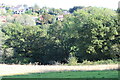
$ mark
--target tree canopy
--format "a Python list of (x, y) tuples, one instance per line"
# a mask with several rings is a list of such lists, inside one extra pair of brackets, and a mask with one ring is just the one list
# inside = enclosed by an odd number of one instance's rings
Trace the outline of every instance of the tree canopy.
[[(57, 14), (60, 13), (61, 15), (61, 11), (52, 9), (48, 12), (50, 13), (43, 13), (39, 9), (38, 12), (42, 13), (42, 17), (44, 18), (43, 20), (37, 19), (43, 24), (35, 26), (33, 21), (31, 19), (30, 20), (28, 15), (24, 15), (19, 18), (14, 18), (14, 23), (10, 23), (3, 26), (1, 31), (5, 34), (6, 38), (3, 45), (4, 49), (4, 60), (7, 64), (7, 62), (12, 63), (12, 62), (17, 63), (21, 62), (22, 63), (28, 63), (32, 62), (33, 63), (38, 62), (42, 64), (51, 64), (55, 62), (65, 63), (69, 63), (70, 57), (76, 57), (77, 60), (78, 58), (78, 62), (82, 62), (84, 60), (88, 60), (93, 61), (111, 59), (118, 59), (120, 56), (120, 26), (117, 12), (114, 11), (106, 8), (86, 7), (75, 7), (75, 8), (74, 12), (72, 9), (72, 14), (68, 14), (64, 15), (64, 17), (63, 21), (58, 20), (54, 21), (55, 17), (53, 14)], [(6, 50), (12, 47), (12, 51), (10, 56), (6, 55)]]

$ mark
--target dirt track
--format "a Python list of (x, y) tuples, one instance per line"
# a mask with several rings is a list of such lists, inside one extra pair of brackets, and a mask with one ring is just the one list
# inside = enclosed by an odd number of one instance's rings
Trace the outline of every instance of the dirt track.
[(118, 69), (118, 64), (103, 65), (91, 65), (77, 66), (51, 66), (47, 65), (49, 66), (39, 65), (10, 65), (0, 64), (0, 76), (13, 75), (23, 74), (32, 73), (40, 73), (54, 71), (82, 71), (97, 70), (107, 70), (114, 69)]

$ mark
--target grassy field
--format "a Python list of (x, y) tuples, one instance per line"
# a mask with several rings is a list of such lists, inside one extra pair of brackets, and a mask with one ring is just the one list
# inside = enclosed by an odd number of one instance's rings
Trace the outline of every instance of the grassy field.
[(56, 72), (41, 73), (36, 73), (24, 75), (19, 75), (9, 76), (5, 76), (2, 78), (118, 78), (118, 71), (116, 70), (106, 70), (104, 71), (70, 71)]

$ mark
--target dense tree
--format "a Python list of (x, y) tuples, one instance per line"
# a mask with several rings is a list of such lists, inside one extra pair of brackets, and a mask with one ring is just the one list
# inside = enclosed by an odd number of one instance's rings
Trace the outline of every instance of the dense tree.
[(38, 18), (38, 21), (42, 24), (38, 26), (34, 26), (34, 23), (29, 15), (20, 15), (17, 17), (12, 19), (11, 17), (9, 16), (7, 17), (11, 18), (6, 20), (11, 23), (6, 24), (6, 26), (3, 26), (2, 31), (6, 36), (6, 39), (4, 45), (3, 44), (4, 49), (4, 53), (6, 56), (6, 52), (11, 52), (11, 56), (7, 56), (5, 57), (5, 61), (9, 61), (9, 58), (12, 62), (16, 63), (20, 63), (19, 62), (23, 63), (38, 62), (42, 64), (51, 64), (55, 62), (66, 63), (72, 60), (74, 60), (74, 62), (77, 62), (77, 58), (79, 63), (80, 62), (84, 60), (90, 60), (92, 61), (104, 59), (117, 59), (120, 55), (120, 27), (119, 20), (118, 16), (116, 12), (109, 9), (104, 8), (88, 7), (82, 8), (84, 7), (77, 7), (73, 13), (71, 14), (64, 15), (64, 17), (63, 21), (59, 21), (59, 20), (54, 21), (55, 17), (54, 15), (56, 15), (60, 14), (61, 10), (60, 11), (55, 9), (46, 9), (49, 11), (44, 11), (46, 8), (39, 10), (38, 11), (39, 17), (40, 15), (42, 16)]
[[(65, 50), (65, 47), (64, 49), (61, 43), (60, 45), (58, 38), (57, 40), (53, 38), (55, 36), (53, 35), (52, 35), (51, 31), (51, 27), (50, 30), (49, 27), (44, 25), (45, 26), (36, 26), (32, 27), (28, 26), (23, 26), (19, 24), (9, 24), (5, 26), (4, 27), (2, 30), (5, 34), (7, 36), (9, 36), (6, 40), (4, 44), (6, 46), (4, 51), (9, 48), (13, 48), (14, 53), (11, 53), (11, 56), (4, 55), (6, 56), (4, 60), (5, 61), (17, 63), (21, 62), (22, 63), (31, 63), (29, 62), (33, 63), (38, 62), (42, 64), (52, 64), (54, 62), (67, 62), (68, 54)], [(49, 33), (48, 31), (49, 35), (48, 36), (47, 31), (49, 28)], [(8, 61), (8, 59), (11, 59), (11, 61)], [(52, 30), (54, 28), (53, 26)], [(56, 36), (58, 36), (57, 34)]]
[(33, 7), (33, 11), (37, 11), (41, 9), (39, 7), (36, 3)]
[[(66, 21), (65, 28), (67, 27), (67, 30), (71, 38), (74, 38), (76, 41), (74, 45), (80, 50), (76, 51), (76, 56), (79, 56), (79, 59), (98, 60), (103, 59), (114, 58), (116, 56), (120, 55), (118, 52), (119, 48), (119, 33), (118, 28), (119, 28), (117, 20), (117, 16), (115, 12), (111, 10), (102, 8), (97, 9), (99, 8), (88, 7), (74, 12), (74, 17), (68, 18), (69, 19), (67, 23)], [(113, 52), (116, 51), (117, 49), (117, 52)]]
[(3, 36), (4, 38), (2, 31), (1, 32), (2, 27), (2, 23), (0, 23), (0, 63), (2, 63), (2, 55), (3, 51), (2, 47), (3, 41)]
[(118, 16), (119, 24), (120, 26), (120, 8), (118, 8), (117, 10)]
[(51, 46), (51, 50), (49, 50), (53, 52), (50, 52), (51, 56), (52, 59), (52, 56), (56, 55), (55, 56), (53, 59), (54, 60), (58, 62), (65, 63), (68, 61), (69, 55), (70, 46), (68, 45), (70, 45), (69, 41), (68, 43), (64, 33), (62, 32), (64, 32), (63, 29), (63, 23), (60, 21), (55, 22), (52, 26), (51, 24), (48, 30), (48, 34), (50, 42), (51, 43), (49, 44), (54, 46)]
[(77, 10), (80, 9), (85, 8), (82, 6), (74, 6), (74, 7), (69, 9), (69, 12), (72, 13)]
[(28, 10), (24, 13), (31, 15), (33, 14), (32, 9)]
[(39, 16), (38, 20), (37, 18), (37, 23), (42, 25), (45, 24), (52, 24), (56, 18), (54, 16), (47, 13), (42, 14), (44, 15)]
[(17, 24), (9, 24), (5, 26), (4, 27), (2, 30), (5, 34), (5, 35), (10, 36), (6, 39), (5, 44), (8, 48), (12, 48), (14, 49), (14, 53), (12, 57), (11, 61), (14, 60), (12, 61), (16, 63), (21, 62), (27, 63), (30, 62), (34, 62), (34, 59), (37, 63), (37, 58), (34, 57), (35, 54), (37, 57), (39, 54), (39, 53), (36, 55), (37, 51), (39, 50), (42, 45), (42, 41), (40, 44), (40, 39), (41, 41), (40, 37), (44, 39), (44, 36), (41, 29), (38, 29), (40, 28), (36, 26), (32, 27), (28, 26), (24, 26)]
[(18, 23), (22, 25), (31, 26), (35, 26), (35, 20), (33, 20), (32, 16), (25, 14), (21, 15), (11, 16), (9, 14), (7, 17), (7, 22), (14, 23)]
[(48, 13), (52, 15), (58, 15), (63, 14), (63, 10), (61, 9), (50, 8)]
[(4, 9), (0, 9), (0, 15), (5, 15), (6, 14), (6, 10)]

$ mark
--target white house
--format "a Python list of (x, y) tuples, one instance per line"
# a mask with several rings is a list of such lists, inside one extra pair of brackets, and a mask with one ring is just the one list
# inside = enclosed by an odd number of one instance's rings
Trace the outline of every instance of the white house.
[(12, 9), (14, 14), (21, 14), (25, 13), (25, 12), (27, 9), (28, 8), (22, 5), (18, 5), (15, 7), (10, 8)]
[(6, 13), (6, 9), (4, 7), (0, 7), (0, 15), (5, 14)]
[(57, 18), (57, 20), (63, 21), (64, 16), (62, 15), (58, 15)]

